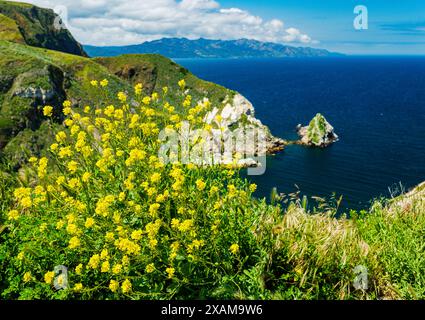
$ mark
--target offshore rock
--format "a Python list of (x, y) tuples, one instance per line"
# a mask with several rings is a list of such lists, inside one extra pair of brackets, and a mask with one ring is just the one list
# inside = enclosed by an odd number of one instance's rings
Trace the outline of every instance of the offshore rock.
[(338, 135), (336, 134), (332, 125), (326, 120), (324, 116), (319, 113), (312, 119), (309, 125), (304, 127), (301, 125), (297, 125), (297, 131), (300, 138), (299, 144), (315, 147), (319, 147), (323, 148), (328, 146), (338, 141), (339, 139)]

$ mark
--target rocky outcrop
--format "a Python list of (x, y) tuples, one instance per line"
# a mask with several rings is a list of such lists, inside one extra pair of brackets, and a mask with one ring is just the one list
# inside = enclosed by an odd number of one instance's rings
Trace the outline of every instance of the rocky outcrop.
[[(7, 143), (25, 129), (34, 130), (38, 130), (45, 119), (40, 108), (45, 105), (60, 106), (67, 96), (64, 89), (64, 73), (60, 68), (50, 65), (46, 66), (29, 70), (13, 77), (9, 76), (0, 78), (0, 96), (4, 97), (3, 103), (0, 107), (0, 152), (7, 144)], [(62, 118), (60, 107), (54, 109), (54, 119), (60, 121)]]
[[(255, 117), (255, 110), (253, 106), (245, 97), (240, 94), (235, 94), (233, 98), (227, 98), (223, 109), (221, 110), (216, 107), (205, 115), (204, 120), (205, 124), (210, 124), (214, 123), (222, 129), (212, 130), (213, 140), (217, 144), (225, 143), (230, 139), (234, 139), (235, 150), (244, 157), (238, 161), (239, 165), (246, 167), (253, 167), (259, 164), (254, 158), (259, 156), (275, 154), (283, 150), (286, 144), (284, 140), (274, 137), (271, 133), (268, 127), (263, 124), (260, 120)], [(229, 155), (228, 159), (232, 158)]]
[(299, 144), (315, 147), (320, 147), (324, 148), (338, 141), (339, 139), (338, 135), (334, 132), (334, 128), (330, 124), (325, 118), (324, 116), (319, 113), (313, 119), (308, 126), (303, 127), (302, 125), (298, 125), (297, 128), (298, 133), (301, 139), (300, 138)]

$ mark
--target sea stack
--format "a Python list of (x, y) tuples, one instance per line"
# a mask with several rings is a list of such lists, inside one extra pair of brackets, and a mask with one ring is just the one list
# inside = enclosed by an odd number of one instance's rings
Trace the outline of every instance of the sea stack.
[(335, 134), (333, 126), (326, 120), (324, 116), (319, 113), (312, 119), (309, 125), (304, 127), (301, 125), (297, 125), (297, 130), (300, 137), (301, 138), (299, 142), (300, 144), (309, 146), (314, 147), (319, 147), (323, 148), (328, 146), (338, 141), (339, 139), (338, 135)]

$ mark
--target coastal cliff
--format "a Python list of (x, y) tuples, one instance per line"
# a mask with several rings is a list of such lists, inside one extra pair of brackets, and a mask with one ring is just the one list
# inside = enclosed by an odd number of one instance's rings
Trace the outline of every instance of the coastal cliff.
[(53, 10), (41, 8), (30, 4), (7, 1), (0, 1), (0, 40), (6, 40), (28, 45), (88, 57), (83, 48), (74, 38), (64, 25), (60, 18)]

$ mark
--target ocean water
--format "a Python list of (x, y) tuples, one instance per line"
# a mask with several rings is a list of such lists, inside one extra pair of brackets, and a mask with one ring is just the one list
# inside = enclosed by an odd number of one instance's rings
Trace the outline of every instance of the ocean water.
[(248, 178), (258, 184), (257, 197), (269, 197), (272, 188), (277, 187), (279, 192), (288, 193), (300, 190), (302, 195), (330, 198), (333, 193), (343, 197), (343, 208), (366, 209), (373, 198), (390, 197), (389, 188), (394, 191), (399, 183), (408, 190), (425, 180), (425, 57), (345, 57), (341, 58), (212, 60), (177, 60), (199, 77), (238, 91), (252, 102), (256, 110), (256, 116), (271, 129), (274, 135), (288, 139), (297, 139), (295, 128), (298, 124), (307, 124), (320, 111), (333, 126), (341, 140), (327, 149), (315, 149), (298, 146), (290, 146), (282, 153), (268, 158), (266, 175)]

